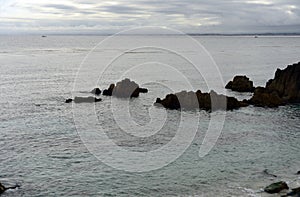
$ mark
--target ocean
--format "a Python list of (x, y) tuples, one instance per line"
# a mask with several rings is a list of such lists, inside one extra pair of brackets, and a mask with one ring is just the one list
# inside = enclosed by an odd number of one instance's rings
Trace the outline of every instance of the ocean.
[[(224, 85), (236, 75), (246, 75), (253, 81), (255, 86), (264, 86), (269, 79), (273, 78), (277, 68), (284, 68), (288, 65), (300, 61), (300, 36), (261, 36), (257, 38), (250, 36), (195, 36), (191, 37), (171, 35), (126, 35), (110, 38), (106, 36), (80, 35), (51, 35), (44, 37), (37, 35), (0, 36), (0, 181), (5, 185), (21, 184), (21, 188), (4, 192), (3, 197), (14, 196), (270, 196), (261, 191), (266, 185), (278, 181), (286, 181), (292, 187), (300, 187), (300, 176), (295, 174), (300, 170), (300, 105), (289, 105), (271, 109), (250, 106), (224, 113), (199, 111), (175, 111), (160, 109), (152, 105), (157, 97), (164, 98), (166, 94), (183, 90), (197, 90), (208, 91), (212, 89), (240, 99), (250, 98), (252, 93), (240, 93), (224, 90)], [(89, 93), (95, 86), (105, 89), (109, 85), (127, 77), (149, 90), (149, 94), (141, 94), (139, 98), (127, 100), (101, 96), (104, 101), (94, 104), (66, 104), (64, 100), (78, 96), (93, 96)], [(221, 115), (221, 119), (215, 119), (216, 124), (222, 123), (220, 133), (215, 139), (215, 143), (203, 158), (198, 154), (213, 116)], [(172, 144), (170, 152), (161, 152), (168, 144)], [(194, 57), (199, 64), (197, 69), (191, 63)], [(191, 42), (203, 45), (198, 49)], [(269, 175), (266, 170), (277, 177)]]

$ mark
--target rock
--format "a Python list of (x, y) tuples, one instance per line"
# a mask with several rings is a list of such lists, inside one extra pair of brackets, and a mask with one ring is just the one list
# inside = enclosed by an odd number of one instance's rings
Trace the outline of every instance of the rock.
[(101, 90), (98, 88), (94, 88), (91, 92), (92, 94), (99, 95), (101, 94)]
[(300, 62), (296, 64), (290, 65), (284, 70), (277, 69), (274, 79), (268, 81), (265, 88), (259, 87), (255, 89), (253, 97), (249, 100), (249, 104), (252, 104), (256, 106), (269, 107), (276, 107), (287, 104), (294, 103), (300, 103)]
[(271, 92), (276, 91), (278, 94), (280, 98), (282, 98), (285, 102), (290, 103), (300, 103), (300, 61), (299, 63), (291, 65), (290, 65), (285, 69), (283, 70), (277, 69), (274, 79), (269, 80), (266, 85), (266, 89)]
[(115, 85), (116, 84), (111, 84), (108, 89), (107, 89), (103, 91), (103, 95), (109, 96), (113, 96), (121, 98), (127, 98), (138, 97), (139, 95), (139, 93), (147, 93), (148, 91), (148, 89), (142, 88), (140, 88), (138, 84), (137, 84), (133, 81), (128, 80), (127, 78), (119, 82)]
[(72, 99), (68, 99), (64, 102), (66, 103), (70, 103), (74, 100)]
[(255, 87), (254, 89), (253, 83), (248, 77), (244, 76), (235, 76), (232, 82), (231, 80), (225, 87), (226, 89), (230, 89), (234, 91), (241, 92), (254, 92)]
[(113, 90), (115, 88), (115, 84), (111, 84), (107, 90), (106, 88), (103, 92), (103, 95), (108, 96), (112, 96)]
[(4, 193), (6, 189), (1, 183), (0, 181), (0, 194)]
[(278, 193), (283, 190), (288, 189), (289, 189), (288, 185), (285, 182), (281, 181), (280, 182), (274, 183), (264, 188), (264, 191), (271, 194)]
[(300, 175), (300, 171), (299, 171), (295, 174)]
[(293, 190), (286, 195), (286, 196), (299, 197), (300, 197), (300, 187), (292, 189)]
[(269, 91), (268, 89), (261, 87), (257, 87), (259, 88), (256, 88), (252, 97), (249, 101), (249, 104), (260, 107), (277, 107), (285, 104), (284, 100), (281, 98), (280, 97), (276, 91)]
[(75, 97), (74, 100), (75, 103), (88, 103), (99, 102), (103, 100), (99, 98), (100, 99), (93, 97)]
[[(154, 105), (157, 106), (162, 106), (168, 109), (176, 110), (183, 109), (190, 110), (201, 109), (209, 111), (220, 110), (227, 110), (238, 109), (238, 108), (247, 106), (248, 104), (244, 102), (239, 101), (236, 99), (232, 97), (228, 97), (224, 95), (220, 95), (213, 91), (209, 93), (203, 93), (199, 90), (196, 92), (189, 91), (191, 92), (183, 91), (178, 93), (172, 94), (168, 94), (163, 100), (159, 98), (158, 97)], [(212, 107), (212, 104), (211, 100), (215, 101), (214, 102)]]
[(148, 93), (148, 89), (144, 88), (139, 88), (139, 92), (142, 93)]

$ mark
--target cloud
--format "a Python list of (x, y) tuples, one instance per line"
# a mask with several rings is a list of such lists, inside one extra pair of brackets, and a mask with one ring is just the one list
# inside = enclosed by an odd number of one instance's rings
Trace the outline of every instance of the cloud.
[(170, 0), (166, 1), (160, 0), (118, 0), (112, 1), (104, 0), (100, 1), (84, 0), (45, 0), (41, 1), (29, 0), (2, 0), (0, 8), (0, 33), (11, 32), (23, 32), (34, 33), (32, 32), (73, 33), (89, 32), (96, 33), (111, 33), (133, 27), (142, 26), (164, 26), (174, 28), (189, 33), (230, 33), (295, 32), (300, 33), (300, 2), (297, 0), (219, 0), (212, 1), (202, 0)]

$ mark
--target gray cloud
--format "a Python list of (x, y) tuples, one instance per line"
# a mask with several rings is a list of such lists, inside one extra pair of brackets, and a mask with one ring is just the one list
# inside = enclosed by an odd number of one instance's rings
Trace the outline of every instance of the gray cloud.
[[(13, 0), (5, 0), (6, 2), (0, 9), (0, 32), (7, 32), (12, 30), (25, 32), (46, 31), (54, 31), (58, 28), (60, 31), (77, 32), (87, 31), (102, 33), (110, 33), (132, 27), (139, 26), (164, 26), (174, 28), (189, 33), (257, 33), (271, 32), (275, 33), (282, 32), (296, 32), (300, 33), (300, 2), (297, 0), (214, 0), (210, 1), (204, 0), (191, 0), (187, 1), (177, 0), (130, 0), (100, 1), (96, 2), (91, 0), (66, 0), (62, 1), (54, 0), (45, 0), (37, 3), (33, 0), (29, 0), (16, 2)], [(17, 17), (15, 13), (20, 13)]]

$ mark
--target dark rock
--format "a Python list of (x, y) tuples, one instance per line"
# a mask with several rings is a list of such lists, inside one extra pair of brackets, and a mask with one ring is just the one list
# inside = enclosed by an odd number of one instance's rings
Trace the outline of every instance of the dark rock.
[(288, 185), (284, 182), (282, 181), (280, 182), (274, 183), (264, 188), (264, 191), (271, 194), (278, 193), (283, 190), (288, 189), (289, 189)]
[(248, 77), (244, 76), (235, 76), (232, 82), (231, 80), (225, 87), (226, 89), (230, 89), (234, 91), (243, 92), (254, 92), (255, 87), (254, 89), (253, 83)]
[(6, 190), (19, 188), (21, 186), (17, 184), (15, 186), (9, 187), (4, 187), (0, 182), (0, 195), (6, 191)]
[(277, 70), (275, 74), (275, 78), (268, 81), (266, 85), (266, 89), (271, 92), (275, 90), (278, 94), (280, 98), (281, 98), (288, 103), (300, 103), (300, 61), (299, 63), (291, 65), (289, 65), (286, 69), (282, 70), (278, 69)]
[(74, 100), (72, 99), (68, 99), (64, 102), (66, 103), (70, 103)]
[[(228, 97), (224, 95), (220, 95), (213, 91), (209, 93), (203, 93), (199, 90), (196, 92), (189, 92), (183, 91), (178, 93), (172, 94), (167, 95), (165, 99), (161, 100), (163, 99), (157, 98), (157, 99), (154, 105), (157, 106), (162, 106), (168, 109), (172, 109), (176, 110), (181, 109), (192, 110), (197, 109), (201, 109), (209, 111), (220, 110), (229, 110), (238, 109), (238, 108), (247, 106), (248, 104), (244, 102), (239, 101), (236, 99), (232, 97)], [(212, 105), (213, 102), (213, 107)]]
[(293, 190), (286, 195), (285, 196), (299, 197), (300, 197), (300, 187), (292, 189)]
[(0, 182), (0, 194), (4, 193), (6, 189)]
[(107, 90), (106, 88), (103, 92), (103, 95), (108, 96), (112, 96), (113, 91), (115, 87), (115, 84), (111, 84)]
[(93, 97), (75, 97), (74, 100), (75, 103), (88, 103), (99, 102), (103, 100), (99, 98), (100, 99)]
[(142, 93), (148, 93), (148, 89), (144, 88), (139, 88), (139, 92)]
[(249, 104), (250, 104), (261, 107), (277, 107), (285, 104), (284, 100), (280, 97), (276, 91), (271, 91), (267, 89), (262, 87), (259, 87), (255, 89), (253, 97), (249, 100)]
[(256, 106), (269, 107), (276, 107), (287, 104), (292, 103), (300, 103), (300, 62), (296, 64), (290, 65), (284, 70), (277, 69), (274, 79), (268, 81), (265, 88), (260, 87), (255, 89), (253, 97), (248, 102)]
[(299, 172), (298, 170), (297, 175), (300, 175), (300, 171)]
[(101, 94), (101, 90), (98, 88), (94, 88), (91, 92), (92, 94), (99, 95)]
[(107, 89), (103, 91), (103, 95), (109, 96), (113, 96), (121, 98), (127, 98), (138, 97), (139, 95), (139, 93), (147, 93), (148, 91), (148, 90), (144, 88), (140, 88), (138, 84), (137, 84), (133, 81), (128, 80), (127, 78), (119, 82), (115, 85), (116, 84), (111, 84), (108, 89)]

